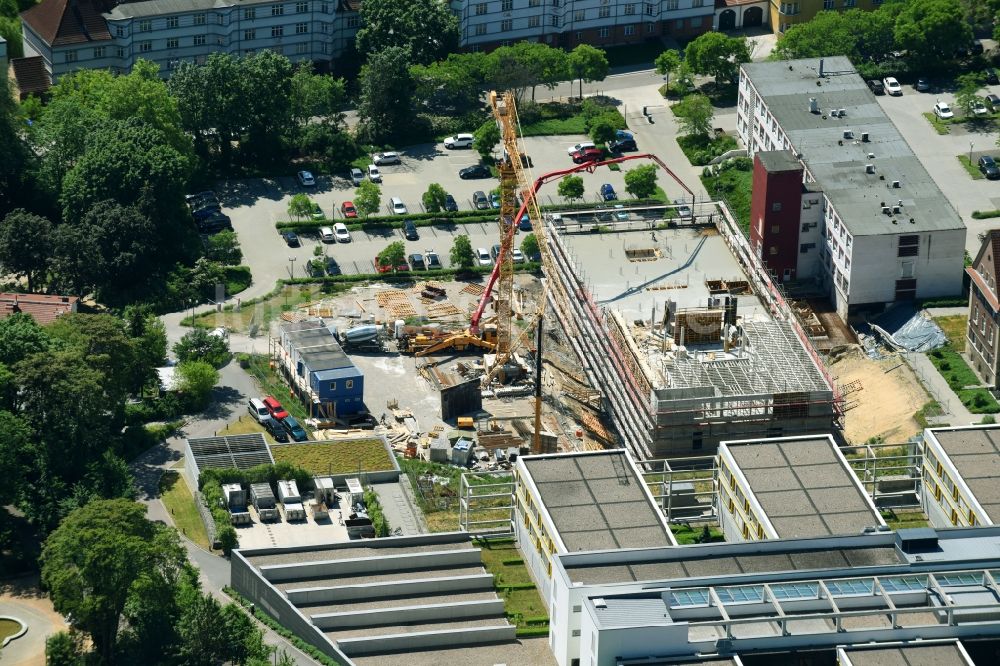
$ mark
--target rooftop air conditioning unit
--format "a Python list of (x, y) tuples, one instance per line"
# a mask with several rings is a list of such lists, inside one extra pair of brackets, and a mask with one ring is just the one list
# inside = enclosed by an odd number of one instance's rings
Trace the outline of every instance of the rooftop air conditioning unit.
[(892, 188), (897, 189), (901, 188), (901, 184), (899, 180), (893, 180), (892, 183)]
[(854, 135), (853, 136), (853, 131), (846, 128), (843, 132), (843, 138), (846, 139), (853, 139)]
[(839, 117), (843, 118), (846, 114), (846, 110), (844, 108), (840, 108), (837, 112)]
[(882, 206), (882, 213), (886, 215), (890, 215), (891, 211), (890, 207), (886, 206)]
[(869, 140), (869, 133), (867, 132), (863, 132), (861, 136), (862, 143), (863, 142), (868, 142)]
[(901, 206), (897, 205), (892, 207), (892, 210), (893, 214), (897, 214), (901, 213)]
[(868, 174), (874, 174), (875, 172), (875, 165), (870, 163), (865, 165), (865, 172)]

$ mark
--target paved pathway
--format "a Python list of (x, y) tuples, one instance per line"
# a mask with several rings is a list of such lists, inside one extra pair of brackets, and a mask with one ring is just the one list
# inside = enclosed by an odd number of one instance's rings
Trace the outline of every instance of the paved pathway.
[(37, 577), (29, 576), (8, 581), (0, 585), (0, 615), (15, 617), (28, 624), (28, 631), (21, 637), (13, 641), (0, 652), (0, 666), (45, 666), (45, 641), (48, 636), (67, 628), (64, 619), (54, 610), (50, 601), (39, 589)]
[(378, 495), (387, 521), (391, 529), (401, 528), (402, 535), (415, 535), (426, 531), (417, 515), (409, 497), (402, 487), (402, 483), (409, 483), (404, 474), (399, 482), (374, 484), (373, 488)]
[(971, 413), (964, 405), (942, 376), (924, 353), (908, 353), (903, 355), (925, 388), (930, 394), (942, 407), (946, 414), (932, 420), (939, 422), (942, 421), (954, 426), (962, 426), (980, 422), (983, 416)]

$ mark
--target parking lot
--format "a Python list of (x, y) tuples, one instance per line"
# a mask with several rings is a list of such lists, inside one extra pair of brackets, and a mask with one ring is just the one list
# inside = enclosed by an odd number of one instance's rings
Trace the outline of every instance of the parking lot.
[[(403, 240), (408, 253), (436, 251), (446, 267), (455, 235), (467, 234), (474, 248), (488, 248), (498, 241), (497, 228), (489, 224), (458, 225), (419, 228), (420, 240), (406, 240), (398, 229), (375, 232), (354, 231), (350, 244), (321, 244), (316, 236), (300, 235), (301, 247), (288, 248), (275, 229), (275, 222), (288, 219), (287, 208), (291, 195), (304, 192), (329, 216), (335, 214), (334, 221), (343, 221), (339, 213), (340, 203), (353, 198), (355, 188), (345, 174), (318, 175), (316, 187), (302, 188), (292, 174), (273, 180), (254, 179), (227, 183), (220, 187), (219, 195), (240, 239), (246, 263), (251, 266), (255, 283), (272, 284), (275, 280), (293, 276), (302, 277), (317, 245), (322, 246), (325, 254), (335, 259), (344, 274), (373, 272), (374, 256), (392, 241)], [(410, 212), (422, 212), (421, 197), (431, 183), (439, 183), (455, 197), (461, 210), (472, 210), (472, 194), (479, 190), (487, 192), (497, 186), (497, 179), (463, 180), (457, 175), (460, 169), (480, 162), (474, 150), (445, 150), (442, 145), (425, 144), (401, 151), (403, 164), (379, 167), (382, 173), (383, 214), (389, 215), (388, 201), (391, 196), (401, 197)], [(548, 172), (573, 166), (566, 148), (587, 138), (583, 136), (530, 137), (524, 140), (525, 150), (532, 160), (529, 180)], [(598, 190), (603, 183), (609, 183), (624, 197), (624, 173), (627, 166), (617, 173), (603, 167), (593, 174), (583, 173), (586, 201), (598, 201)], [(564, 202), (556, 193), (556, 184), (552, 183), (539, 192), (539, 202), (545, 204)], [(683, 191), (662, 172), (658, 182), (671, 198), (680, 197)], [(645, 149), (640, 137), (639, 150)]]

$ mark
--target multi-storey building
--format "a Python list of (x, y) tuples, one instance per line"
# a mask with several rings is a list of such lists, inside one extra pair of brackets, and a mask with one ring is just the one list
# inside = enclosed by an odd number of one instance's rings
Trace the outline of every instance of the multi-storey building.
[(807, 22), (816, 16), (821, 10), (841, 10), (854, 9), (873, 10), (882, 5), (883, 0), (798, 0), (794, 1), (778, 0), (770, 0), (770, 24), (776, 33), (783, 33), (793, 26)]
[[(328, 63), (343, 54), (360, 26), (357, 0), (218, 0), (151, 0), (117, 3), (112, 0), (44, 0), (21, 15), (26, 58), (40, 58), (53, 81), (63, 74), (79, 68), (98, 68), (127, 73), (140, 57), (158, 63), (165, 77), (181, 61), (201, 62), (213, 51), (244, 55), (264, 48), (276, 51), (295, 61)], [(580, 43), (603, 45), (635, 43), (662, 36), (691, 37), (712, 29), (715, 12), (713, 3), (705, 0), (455, 0), (450, 4), (460, 21), (461, 47), (472, 51), (486, 50), (518, 41), (536, 41), (570, 48)]]
[(967, 354), (974, 370), (983, 382), (992, 387), (1000, 387), (1000, 336), (997, 331), (1000, 326), (1000, 298), (998, 294), (1000, 251), (1000, 230), (990, 230), (986, 235), (981, 247), (972, 264), (965, 269), (971, 279), (967, 342)]
[[(880, 106), (846, 57), (744, 64), (740, 71), (737, 129), (752, 158), (759, 156), (753, 194), (752, 241), (760, 259), (782, 279), (816, 279), (843, 318), (862, 308), (877, 309), (896, 301), (951, 296), (961, 292), (966, 226)], [(781, 196), (790, 196), (786, 190), (793, 159), (802, 163), (802, 183), (798, 223), (787, 221)], [(767, 151), (792, 151), (782, 159), (767, 155)]]

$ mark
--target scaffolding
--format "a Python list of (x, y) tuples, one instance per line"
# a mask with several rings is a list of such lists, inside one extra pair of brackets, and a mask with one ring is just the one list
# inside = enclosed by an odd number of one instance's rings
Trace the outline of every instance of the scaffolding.
[(465, 472), (460, 476), (459, 505), (459, 521), (460, 529), (478, 536), (486, 535), (493, 536), (510, 535), (514, 533), (515, 484), (510, 471), (489, 471)]

